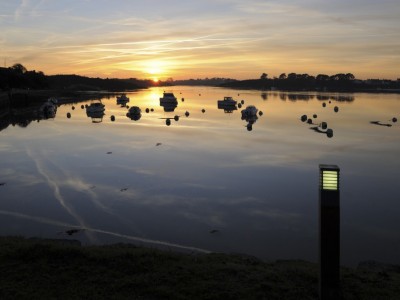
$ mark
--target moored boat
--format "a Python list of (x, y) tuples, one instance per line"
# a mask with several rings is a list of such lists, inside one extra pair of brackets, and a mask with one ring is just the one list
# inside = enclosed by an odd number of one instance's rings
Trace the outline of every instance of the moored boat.
[(218, 100), (218, 107), (227, 106), (235, 106), (237, 103), (237, 101), (233, 99), (233, 98), (229, 96), (225, 96), (223, 100)]
[(89, 113), (104, 112), (105, 110), (105, 105), (100, 102), (95, 102), (86, 107), (86, 112)]
[(177, 99), (174, 95), (173, 93), (168, 92), (164, 92), (163, 95), (164, 96), (160, 98), (160, 102), (161, 106), (163, 104), (169, 103), (167, 104), (173, 104), (177, 103)]
[(255, 116), (257, 116), (258, 109), (254, 106), (252, 105), (250, 105), (246, 107), (247, 108), (241, 111), (242, 117), (243, 118), (247, 118)]
[(119, 104), (123, 105), (129, 102), (130, 101), (129, 97), (126, 96), (126, 94), (121, 94), (123, 95), (117, 96), (117, 104)]

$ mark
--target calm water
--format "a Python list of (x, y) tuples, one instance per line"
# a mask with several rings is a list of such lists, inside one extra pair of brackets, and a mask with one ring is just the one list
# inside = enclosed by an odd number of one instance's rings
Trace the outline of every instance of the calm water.
[[(8, 115), (3, 113), (0, 139), (0, 234), (78, 239), (85, 243), (131, 242), (140, 245), (161, 246), (173, 249), (180, 246), (207, 250), (250, 254), (266, 259), (304, 259), (317, 262), (318, 204), (318, 167), (319, 163), (336, 164), (341, 168), (341, 255), (343, 264), (350, 265), (369, 259), (400, 264), (400, 201), (399, 184), (400, 122), (394, 123), (390, 119), (400, 116), (400, 96), (391, 94), (320, 94), (319, 100), (316, 93), (291, 93), (244, 91), (203, 87), (171, 87), (180, 102), (173, 112), (165, 112), (158, 102), (163, 90), (158, 88), (129, 93), (129, 106), (138, 105), (142, 110), (142, 116), (137, 122), (126, 117), (127, 108), (117, 105), (115, 97), (101, 99), (107, 108), (101, 123), (92, 122), (80, 105), (92, 102), (59, 105), (55, 119), (31, 121), (27, 126), (7, 125)], [(263, 111), (249, 132), (239, 110), (229, 113), (217, 108), (217, 100), (229, 95)], [(300, 117), (304, 114), (311, 118), (314, 113), (313, 123), (327, 122), (334, 133), (332, 139), (309, 128), (315, 126), (301, 122)], [(70, 228), (87, 228), (71, 237), (64, 233)], [(180, 115), (179, 121), (171, 120), (171, 125), (166, 127), (166, 119)], [(392, 127), (375, 125), (370, 121), (380, 121)], [(24, 115), (20, 112), (14, 112), (23, 124)], [(145, 113), (145, 108), (153, 108), (154, 112)], [(109, 119), (112, 114), (117, 119), (113, 122)], [(334, 113), (334, 106), (339, 106), (339, 111)]]

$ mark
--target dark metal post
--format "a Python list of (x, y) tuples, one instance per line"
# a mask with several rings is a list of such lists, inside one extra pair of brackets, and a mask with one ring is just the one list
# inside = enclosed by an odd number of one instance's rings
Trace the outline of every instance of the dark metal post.
[(319, 165), (320, 173), (319, 200), (319, 294), (321, 300), (328, 300), (339, 299), (340, 295), (340, 198), (339, 179), (340, 169), (335, 165)]

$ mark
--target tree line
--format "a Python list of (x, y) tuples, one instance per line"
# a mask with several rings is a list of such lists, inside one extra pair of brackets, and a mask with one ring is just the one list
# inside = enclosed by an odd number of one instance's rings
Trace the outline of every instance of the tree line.
[(225, 87), (258, 89), (263, 90), (273, 89), (282, 90), (309, 90), (332, 91), (346, 91), (350, 92), (363, 90), (368, 91), (382, 90), (387, 89), (389, 90), (400, 89), (400, 80), (395, 81), (391, 80), (370, 79), (366, 80), (359, 80), (351, 73), (340, 73), (332, 75), (320, 74), (316, 76), (306, 74), (288, 73), (290, 74), (282, 73), (278, 77), (268, 78), (268, 73), (262, 73), (259, 79), (251, 79), (225, 83), (221, 85)]
[(44, 89), (67, 90), (84, 90), (97, 91), (101, 90), (114, 91), (132, 90), (142, 88), (147, 88), (155, 83), (151, 80), (142, 80), (134, 78), (125, 79), (109, 78), (93, 78), (76, 75), (45, 75), (43, 72), (34, 70), (30, 71), (25, 68), (22, 64), (18, 63), (10, 67), (6, 68), (0, 68), (0, 90), (7, 91), (14, 89), (31, 89), (35, 90)]

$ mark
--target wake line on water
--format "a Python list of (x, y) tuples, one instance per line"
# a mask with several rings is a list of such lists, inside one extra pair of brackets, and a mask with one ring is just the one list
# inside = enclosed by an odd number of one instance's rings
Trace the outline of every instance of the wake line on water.
[[(38, 159), (33, 155), (29, 149), (26, 149), (27, 155), (31, 158), (35, 165), (39, 174), (43, 176), (47, 183), (53, 190), (54, 197), (56, 198), (59, 203), (81, 226), (81, 227), (85, 227), (85, 223), (81, 217), (69, 206), (67, 204), (62, 195), (60, 191), (60, 189), (56, 181), (51, 179), (49, 175), (45, 172), (45, 170), (40, 161), (40, 159)], [(86, 235), (93, 244), (94, 240), (92, 236), (88, 234)]]
[(34, 221), (40, 223), (71, 228), (86, 230), (90, 232), (99, 233), (113, 236), (123, 238), (128, 240), (161, 246), (172, 247), (178, 249), (208, 254), (213, 252), (208, 250), (195, 247), (187, 246), (158, 240), (154, 240), (150, 239), (127, 235), (105, 230), (94, 228), (87, 227), (83, 227), (76, 225), (72, 225), (67, 223), (45, 218), (28, 215), (16, 212), (12, 212), (8, 211), (0, 210), (0, 214), (29, 220)]

